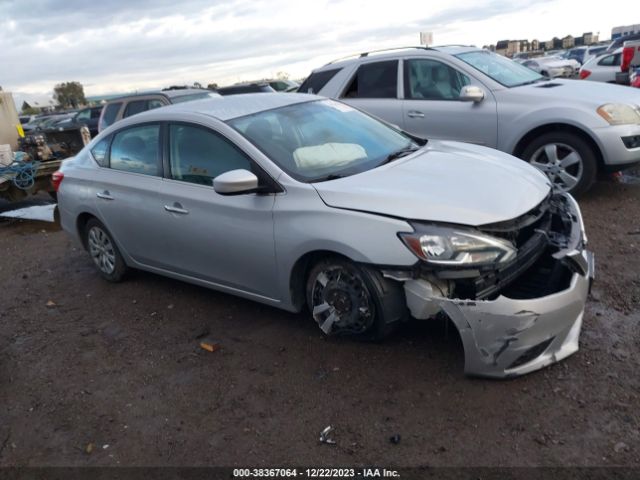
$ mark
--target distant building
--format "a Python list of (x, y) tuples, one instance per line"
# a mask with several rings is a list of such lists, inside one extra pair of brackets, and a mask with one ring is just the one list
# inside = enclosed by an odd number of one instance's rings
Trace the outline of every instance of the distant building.
[(573, 48), (575, 45), (575, 40), (573, 36), (569, 35), (568, 35), (562, 39), (561, 48), (566, 49)]
[(541, 49), (540, 43), (537, 39), (533, 39), (531, 42), (531, 51), (537, 51)]
[(502, 55), (506, 56), (509, 43), (509, 41), (507, 40), (501, 40), (496, 43), (495, 48), (495, 52)]
[(45, 95), (39, 96), (31, 96), (23, 98), (23, 102), (21, 108), (22, 111), (32, 109), (38, 110), (41, 112), (49, 112), (54, 110), (58, 105), (58, 103), (53, 97)]
[(634, 24), (634, 25), (614, 27), (611, 34), (611, 39), (614, 40), (617, 38), (627, 35), (638, 33), (640, 33), (640, 24)]

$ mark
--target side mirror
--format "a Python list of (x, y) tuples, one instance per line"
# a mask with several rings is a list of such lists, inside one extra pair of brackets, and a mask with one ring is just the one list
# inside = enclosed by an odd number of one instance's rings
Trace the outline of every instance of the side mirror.
[(471, 85), (466, 85), (460, 90), (459, 100), (464, 101), (469, 101), (477, 103), (483, 100), (485, 96), (483, 89), (477, 86)]
[(239, 169), (226, 172), (214, 178), (213, 183), (214, 190), (219, 194), (224, 195), (232, 195), (252, 193), (258, 189), (258, 177), (253, 173), (244, 169)]

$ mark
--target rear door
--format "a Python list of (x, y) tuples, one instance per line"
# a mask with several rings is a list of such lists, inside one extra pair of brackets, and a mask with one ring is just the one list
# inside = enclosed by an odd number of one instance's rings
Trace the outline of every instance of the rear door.
[(276, 280), (277, 276), (274, 242), (273, 207), (276, 196), (255, 193), (227, 196), (216, 193), (212, 186), (214, 177), (231, 170), (242, 169), (251, 170), (259, 176), (263, 174), (250, 158), (229, 140), (218, 132), (202, 126), (188, 123), (173, 123), (168, 126), (168, 174), (161, 188), (161, 207), (164, 211), (164, 223), (167, 227), (164, 237), (171, 247), (171, 254), (164, 258), (164, 268), (231, 288), (270, 298), (277, 298)]
[(164, 239), (163, 210), (157, 207), (160, 203), (159, 194), (162, 182), (161, 173), (161, 124), (151, 123), (129, 127), (121, 130), (96, 145), (92, 151), (93, 156), (103, 168), (96, 169), (95, 178), (90, 187), (102, 220), (115, 239), (118, 246), (137, 262), (146, 265), (155, 266), (168, 253)]
[(355, 107), (363, 110), (401, 128), (402, 124), (402, 104), (399, 98), (398, 88), (400, 75), (399, 66), (399, 60), (383, 60), (364, 63), (359, 66), (347, 83), (340, 96), (341, 100)]
[[(402, 103), (402, 127), (410, 133), (427, 138), (462, 141), (492, 147), (497, 145), (497, 113), (496, 102), (492, 93), (477, 80), (441, 59), (419, 57), (403, 59), (404, 99)], [(478, 103), (461, 101), (459, 97), (461, 88), (466, 85), (477, 85), (485, 91), (485, 98)]]

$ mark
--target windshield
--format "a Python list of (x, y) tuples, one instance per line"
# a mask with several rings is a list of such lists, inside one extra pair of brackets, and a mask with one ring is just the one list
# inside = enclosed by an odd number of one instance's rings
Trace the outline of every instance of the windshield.
[(322, 100), (291, 105), (231, 120), (229, 124), (242, 134), (261, 150), (275, 163), (295, 179), (305, 182), (323, 181), (359, 173), (376, 167), (391, 160), (401, 152), (419, 148), (417, 141), (377, 120), (347, 105), (331, 100)]
[(516, 62), (504, 57), (485, 50), (457, 54), (456, 57), (480, 71), (499, 83), (507, 87), (514, 87), (543, 80), (543, 76)]

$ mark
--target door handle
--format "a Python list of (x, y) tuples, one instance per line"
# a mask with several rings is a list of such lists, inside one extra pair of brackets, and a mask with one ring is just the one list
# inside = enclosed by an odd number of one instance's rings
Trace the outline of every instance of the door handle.
[(408, 111), (407, 115), (411, 118), (423, 118), (425, 117), (424, 113), (420, 112), (421, 111), (410, 110), (412, 111)]
[(114, 200), (114, 197), (108, 192), (110, 191), (104, 190), (106, 191), (96, 193), (96, 197), (106, 200)]
[(167, 205), (164, 206), (164, 209), (169, 212), (173, 213), (182, 214), (187, 214), (190, 212), (182, 207), (179, 203), (174, 203), (174, 205), (173, 206)]

